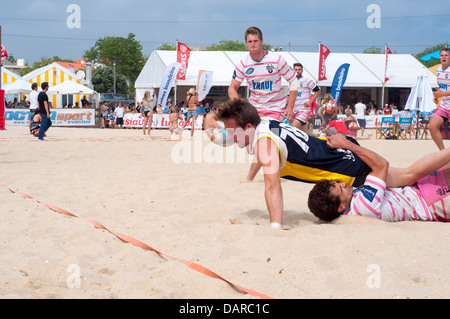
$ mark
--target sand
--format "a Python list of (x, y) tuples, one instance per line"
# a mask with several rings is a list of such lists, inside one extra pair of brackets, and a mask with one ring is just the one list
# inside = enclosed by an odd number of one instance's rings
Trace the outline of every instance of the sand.
[[(232, 299), (253, 299), (259, 296), (235, 288), (232, 284), (275, 299), (328, 298), (450, 298), (450, 275), (447, 269), (450, 259), (449, 241), (450, 224), (430, 222), (412, 222), (390, 223), (362, 217), (342, 217), (333, 223), (322, 223), (308, 212), (306, 201), (311, 184), (283, 181), (285, 213), (283, 230), (271, 229), (265, 204), (263, 176), (259, 174), (253, 183), (242, 183), (249, 167), (246, 152), (232, 146), (226, 150), (235, 158), (220, 156), (220, 149), (204, 140), (201, 132), (197, 130), (192, 142), (187, 131), (183, 142), (171, 140), (168, 130), (153, 130), (151, 136), (143, 136), (141, 130), (122, 129), (51, 128), (46, 142), (41, 142), (27, 133), (27, 127), (7, 126), (7, 130), (0, 132), (0, 235), (0, 298), (69, 298)], [(432, 140), (409, 140), (405, 141), (377, 140), (373, 137), (359, 142), (389, 159), (392, 166), (406, 166), (421, 156), (437, 150)], [(128, 235), (159, 251), (162, 255), (133, 245), (116, 237), (114, 232)], [(232, 283), (200, 273), (174, 258), (201, 265)], [(48, 208), (44, 203), (59, 207), (77, 216), (62, 215)], [(109, 230), (96, 229), (89, 220), (98, 222)], [(32, 198), (24, 198), (19, 192), (27, 194)], [(188, 150), (196, 150), (189, 157)]]

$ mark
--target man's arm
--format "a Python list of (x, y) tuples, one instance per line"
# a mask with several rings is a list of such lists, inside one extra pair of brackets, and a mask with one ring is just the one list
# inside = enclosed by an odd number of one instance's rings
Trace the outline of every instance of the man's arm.
[(360, 146), (346, 139), (343, 135), (338, 134), (328, 137), (327, 144), (331, 147), (336, 149), (340, 148), (350, 150), (355, 154), (372, 169), (371, 175), (375, 176), (385, 181), (386, 181), (389, 167), (388, 161), (378, 154), (370, 150)]
[(263, 167), (265, 186), (265, 198), (270, 217), (271, 227), (278, 228), (281, 226), (283, 213), (283, 197), (281, 183), (280, 172), (279, 151), (273, 140), (265, 137), (258, 139), (255, 152), (259, 165)]
[(237, 92), (241, 84), (242, 83), (234, 79), (233, 80), (232, 78), (231, 83), (228, 89), (228, 95), (230, 100), (239, 98), (238, 92)]
[(44, 101), (44, 105), (46, 112), (47, 117), (50, 117), (49, 106), (47, 101)]

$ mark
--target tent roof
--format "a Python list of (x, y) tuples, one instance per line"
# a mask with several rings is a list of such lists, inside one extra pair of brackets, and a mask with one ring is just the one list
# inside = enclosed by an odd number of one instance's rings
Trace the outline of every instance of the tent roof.
[[(349, 63), (350, 65), (345, 87), (382, 87), (384, 78), (386, 55), (382, 54), (331, 53), (326, 60), (327, 80), (319, 82), (319, 86), (331, 86), (336, 71), (343, 63)], [(235, 66), (247, 53), (246, 51), (191, 51), (186, 77), (186, 80), (176, 80), (176, 86), (196, 86), (199, 70), (206, 70), (213, 71), (213, 86), (229, 86)], [(414, 86), (418, 73), (423, 66), (416, 58), (409, 54), (389, 54), (387, 76), (389, 80), (385, 83), (385, 87), (410, 88)], [(176, 61), (176, 51), (163, 51), (157, 50), (152, 52), (142, 71), (136, 81), (135, 86), (138, 89), (159, 88), (162, 76), (167, 66)], [(317, 52), (278, 52), (283, 56), (291, 67), (296, 62), (302, 63), (305, 76), (317, 81), (319, 58)], [(430, 83), (433, 87), (437, 86), (436, 76), (430, 72), (429, 77)], [(241, 85), (247, 85), (246, 80)]]
[[(431, 53), (420, 58), (421, 60), (426, 61), (430, 61), (432, 59), (440, 59), (440, 50), (438, 50), (436, 51)], [(450, 48), (450, 46), (446, 46), (449, 48)]]
[(61, 65), (55, 62), (40, 68), (34, 70), (28, 73), (22, 77), (24, 80), (28, 81), (39, 75), (43, 74), (48, 70), (55, 68), (58, 70), (62, 71), (69, 76), (71, 76), (75, 81), (77, 78), (75, 73), (74, 73), (70, 70), (65, 68)]
[(0, 80), (2, 81), (2, 84), (6, 84), (7, 82), (4, 81), (4, 74), (5, 74), (11, 78), (17, 81), (17, 80), (21, 79), (21, 77), (20, 75), (13, 72), (7, 68), (3, 67), (1, 69), (1, 76)]
[(97, 93), (95, 91), (85, 86), (72, 81), (64, 81), (64, 82), (49, 88), (48, 92), (46, 93), (51, 94), (80, 94), (84, 94), (88, 95)]
[(6, 84), (1, 89), (5, 90), (5, 94), (17, 94), (22, 93), (26, 94), (31, 92), (32, 91), (30, 83), (23, 80), (23, 79), (19, 79), (12, 83)]

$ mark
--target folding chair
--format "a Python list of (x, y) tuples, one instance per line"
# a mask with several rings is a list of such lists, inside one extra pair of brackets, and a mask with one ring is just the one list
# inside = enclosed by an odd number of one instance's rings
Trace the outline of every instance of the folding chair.
[(410, 140), (411, 138), (411, 137), (413, 129), (413, 124), (412, 122), (413, 118), (411, 117), (408, 118), (404, 117), (400, 117), (399, 119), (397, 133), (398, 139), (406, 139), (408, 135)]
[(382, 117), (380, 122), (377, 123), (376, 128), (376, 139), (381, 138), (385, 138), (389, 135), (387, 134), (395, 135), (396, 128), (395, 117), (393, 116), (389, 116), (385, 117)]

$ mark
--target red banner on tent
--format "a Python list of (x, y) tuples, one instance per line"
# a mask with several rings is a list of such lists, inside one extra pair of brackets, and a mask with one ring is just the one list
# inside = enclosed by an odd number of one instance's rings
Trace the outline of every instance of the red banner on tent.
[(190, 48), (184, 44), (179, 42), (177, 42), (177, 62), (181, 63), (181, 67), (179, 71), (177, 76), (177, 80), (185, 80), (187, 70), (188, 66), (188, 62), (190, 55)]
[(387, 77), (387, 73), (388, 59), (388, 55), (392, 53), (390, 49), (386, 46), (385, 52), (386, 56), (385, 69), (385, 82), (386, 82), (390, 79)]
[(327, 80), (326, 75), (326, 67), (325, 62), (327, 58), (330, 53), (330, 50), (325, 46), (321, 44), (319, 46), (319, 72), (318, 81)]

